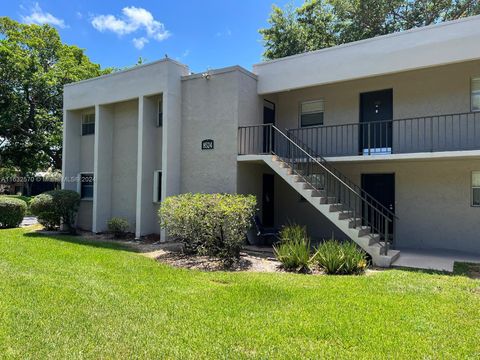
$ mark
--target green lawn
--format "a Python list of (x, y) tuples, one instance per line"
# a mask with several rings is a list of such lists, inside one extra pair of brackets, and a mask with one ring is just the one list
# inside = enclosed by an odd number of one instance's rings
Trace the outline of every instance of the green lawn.
[(207, 273), (170, 268), (140, 255), (110, 244), (92, 244), (75, 237), (46, 237), (16, 229), (0, 231), (0, 353), (2, 358), (321, 358), (480, 358), (480, 281), (466, 277), (398, 270), (383, 271), (366, 276), (314, 276), (287, 274)]

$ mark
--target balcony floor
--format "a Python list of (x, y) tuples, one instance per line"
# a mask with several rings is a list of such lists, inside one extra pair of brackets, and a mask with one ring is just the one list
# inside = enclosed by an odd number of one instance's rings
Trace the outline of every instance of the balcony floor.
[[(326, 160), (330, 162), (366, 162), (389, 161), (436, 160), (455, 159), (460, 159), (480, 157), (480, 150), (466, 150), (464, 151), (453, 151), (433, 152), (411, 153), (393, 154), (371, 155), (345, 156), (325, 157)], [(237, 161), (259, 162), (263, 161), (264, 157), (270, 155), (264, 154), (257, 155), (237, 155)]]

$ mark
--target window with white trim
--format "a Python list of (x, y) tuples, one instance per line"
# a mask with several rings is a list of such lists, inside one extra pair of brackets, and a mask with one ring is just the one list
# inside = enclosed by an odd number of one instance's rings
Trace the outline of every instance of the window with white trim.
[(161, 96), (160, 98), (157, 105), (157, 127), (162, 127), (163, 125), (163, 99)]
[(95, 115), (96, 114), (93, 113), (89, 114), (84, 114), (82, 117), (82, 136), (87, 135), (91, 135), (95, 133)]
[(81, 174), (80, 175), (80, 195), (81, 199), (93, 199), (94, 177), (93, 173), (83, 173)]
[(480, 171), (473, 171), (472, 174), (472, 203), (471, 205), (476, 207), (480, 207)]
[(158, 170), (154, 171), (154, 179), (153, 184), (154, 188), (153, 189), (153, 202), (157, 203), (161, 202), (162, 184), (162, 172), (161, 170)]
[(315, 126), (322, 125), (324, 120), (324, 114), (325, 102), (322, 98), (321, 100), (309, 101), (301, 103), (300, 110), (300, 123), (301, 127)]
[(480, 77), (476, 78), (471, 79), (471, 110), (474, 111), (480, 111)]

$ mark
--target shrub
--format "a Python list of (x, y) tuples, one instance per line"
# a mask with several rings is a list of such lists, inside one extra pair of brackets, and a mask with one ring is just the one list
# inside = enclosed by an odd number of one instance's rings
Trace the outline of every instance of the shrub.
[(212, 194), (194, 194), (189, 193), (168, 197), (162, 202), (159, 213), (161, 227), (166, 229), (169, 235), (183, 242), (185, 251), (192, 253), (203, 254), (220, 257), (228, 267), (235, 260), (239, 258), (241, 248), (244, 243), (247, 231), (250, 227), (256, 204), (256, 198), (252, 195)]
[(108, 230), (112, 233), (113, 233), (115, 238), (121, 238), (125, 237), (130, 226), (127, 220), (123, 218), (114, 217), (108, 221), (107, 222)]
[(0, 199), (0, 228), (9, 228), (18, 227), (22, 221), (25, 215), (27, 208), (26, 202), (20, 199), (2, 196)]
[(304, 227), (297, 225), (291, 225), (283, 228), (280, 233), (281, 243), (273, 247), (275, 255), (278, 261), (280, 261), (285, 270), (292, 271), (308, 272), (310, 269), (311, 258), (310, 245), (310, 241), (307, 235), (306, 230)]
[(314, 256), (315, 260), (320, 268), (324, 270), (326, 274), (358, 274), (363, 272), (367, 265), (365, 252), (359, 248), (355, 243), (348, 241), (342, 243), (333, 239), (328, 240), (319, 245)]
[(75, 233), (74, 224), (75, 218), (80, 202), (80, 197), (77, 192), (69, 190), (54, 190), (46, 192), (35, 197), (32, 201), (30, 207), (33, 214), (37, 216), (39, 222), (48, 230), (55, 230), (64, 224), (71, 233)]

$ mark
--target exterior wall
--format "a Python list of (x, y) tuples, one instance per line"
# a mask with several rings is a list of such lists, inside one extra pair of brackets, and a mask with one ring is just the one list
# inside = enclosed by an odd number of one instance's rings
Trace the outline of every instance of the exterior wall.
[(139, 101), (139, 129), (138, 134), (137, 173), (137, 204), (136, 223), (139, 225), (136, 229), (136, 237), (146, 234), (159, 233), (160, 229), (158, 221), (158, 203), (154, 202), (154, 171), (158, 170), (162, 170), (162, 136), (163, 128), (157, 126), (158, 114), (158, 103), (161, 95), (154, 95), (156, 96), (141, 97)]
[[(114, 216), (119, 216), (127, 218), (137, 236), (159, 231), (156, 213), (158, 206), (153, 203), (153, 170), (162, 170), (162, 197), (178, 193), (180, 189), (180, 169), (181, 93), (181, 77), (188, 74), (188, 67), (170, 59), (165, 59), (153, 63), (134, 67), (130, 69), (97, 78), (66, 85), (64, 89), (64, 142), (63, 173), (66, 178), (62, 183), (63, 188), (75, 190), (79, 188), (78, 180), (68, 181), (66, 179), (77, 178), (81, 171), (94, 172), (95, 179), (93, 204), (87, 205), (82, 202), (77, 221), (96, 232), (106, 230), (106, 220)], [(81, 137), (80, 133), (81, 113), (92, 108), (96, 110), (96, 129), (95, 136)], [(150, 121), (156, 120), (157, 112), (156, 106), (150, 106), (161, 93), (163, 97), (163, 128), (150, 129)], [(148, 214), (142, 213), (140, 209), (151, 210)], [(141, 166), (147, 160), (148, 166)], [(141, 220), (137, 225), (137, 218)]]
[(393, 119), (399, 119), (435, 115), (469, 112), (471, 99), (470, 90), (472, 77), (480, 75), (480, 60), (395, 74), (326, 85), (279, 93), (277, 103), (277, 124), (280, 129), (300, 127), (299, 112), (301, 102), (323, 98), (325, 102), (324, 125), (334, 125), (359, 123), (360, 99), (360, 93), (393, 88)]
[(276, 208), (275, 220), (276, 226), (279, 227), (293, 223), (305, 226), (308, 234), (314, 242), (325, 239), (330, 239), (334, 235), (336, 239), (343, 240), (348, 237), (319, 212), (307, 201), (302, 199), (300, 195), (280, 177), (276, 175), (275, 180), (275, 210)]
[(111, 216), (122, 217), (126, 218), (134, 229), (136, 221), (136, 196), (137, 164), (137, 149), (138, 119), (138, 100), (115, 104), (114, 108), (113, 131), (113, 155), (111, 185)]
[[(86, 113), (90, 113), (96, 110), (90, 107), (85, 109), (75, 110), (65, 110), (64, 115), (63, 172), (62, 188), (77, 191), (79, 190), (78, 175), (83, 172), (93, 173), (94, 169), (94, 135), (81, 136), (81, 132), (82, 116)], [(85, 230), (92, 230), (92, 209), (93, 207), (92, 200), (85, 199), (81, 201), (77, 223), (79, 227)]]
[[(327, 219), (306, 201), (301, 201), (301, 196), (282, 179), (275, 174), (274, 189), (274, 211), (275, 227), (280, 228), (285, 225), (293, 223), (305, 226), (309, 235), (314, 241), (329, 238), (333, 235), (338, 239), (342, 240), (347, 237)], [(257, 214), (262, 220), (262, 208), (263, 174), (274, 174), (274, 172), (270, 167), (263, 163), (240, 162), (238, 166), (238, 193), (255, 195), (257, 199)], [(253, 234), (248, 235), (253, 237)]]
[[(80, 141), (80, 172), (93, 172), (94, 168), (94, 135), (84, 135), (86, 136), (81, 136)], [(81, 112), (82, 116), (83, 114), (96, 112), (94, 108), (90, 108), (82, 111)], [(81, 132), (81, 116), (79, 122), (76, 126), (80, 127)]]
[[(181, 167), (182, 171), (181, 182), (181, 192), (202, 192), (211, 193), (218, 192), (235, 193), (237, 189), (237, 134), (239, 122), (244, 123), (258, 119), (258, 97), (255, 92), (256, 80), (253, 76), (240, 68), (234, 67), (215, 71), (211, 73), (209, 80), (197, 75), (185, 78), (182, 82), (182, 101)], [(205, 139), (214, 139), (214, 150), (201, 150), (201, 142)]]
[(93, 208), (93, 202), (91, 201), (86, 200), (82, 200), (80, 204), (76, 221), (76, 224), (80, 229), (90, 231), (92, 230)]
[(395, 234), (397, 242), (396, 246), (400, 248), (432, 248), (464, 251), (480, 254), (480, 208), (471, 206), (471, 172), (480, 169), (480, 158), (470, 159), (418, 161), (387, 161), (379, 163), (336, 163), (335, 167), (360, 186), (362, 173), (395, 173), (395, 211), (399, 219), (396, 224)]

